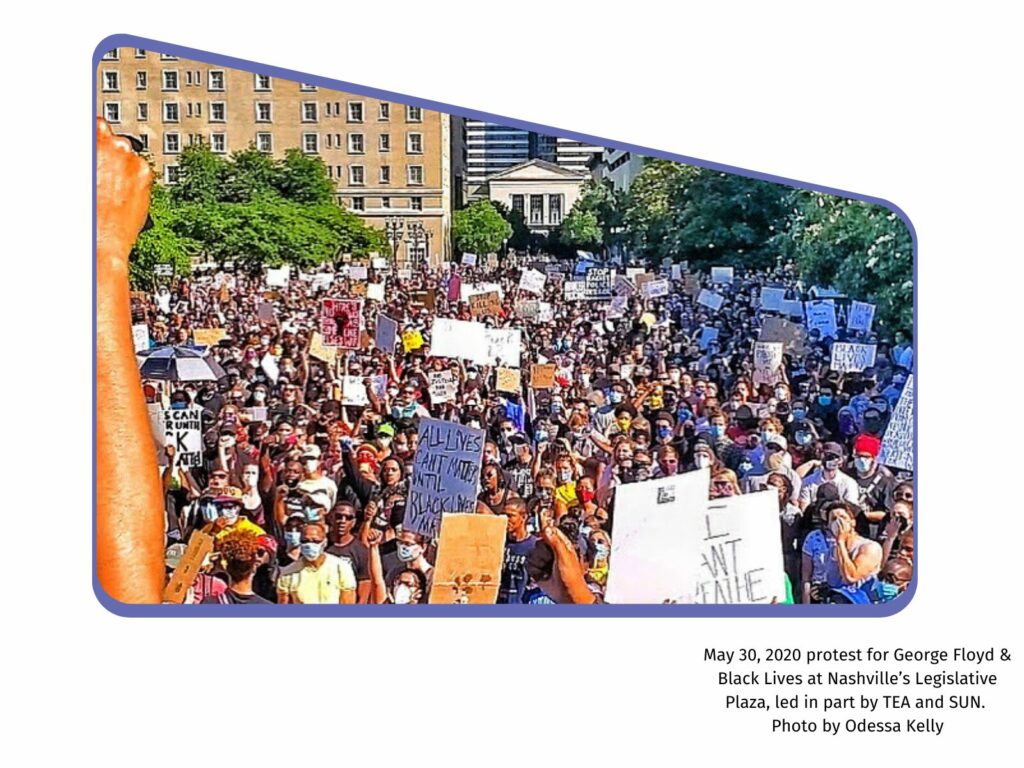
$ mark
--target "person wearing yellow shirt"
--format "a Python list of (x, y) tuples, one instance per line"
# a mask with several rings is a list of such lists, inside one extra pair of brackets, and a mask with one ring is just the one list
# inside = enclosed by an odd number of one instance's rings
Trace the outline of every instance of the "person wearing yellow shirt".
[(266, 534), (262, 528), (241, 515), (243, 504), (243, 495), (241, 489), (231, 486), (216, 490), (207, 490), (200, 500), (200, 508), (205, 524), (201, 530), (204, 534), (212, 535), (218, 542), (230, 533), (237, 531), (244, 531), (260, 536)]
[(348, 558), (336, 556), (326, 553), (327, 533), (325, 525), (319, 522), (305, 524), (301, 532), (300, 559), (282, 569), (277, 582), (278, 602), (282, 604), (294, 603), (305, 604), (355, 604), (357, 582), (351, 562)]

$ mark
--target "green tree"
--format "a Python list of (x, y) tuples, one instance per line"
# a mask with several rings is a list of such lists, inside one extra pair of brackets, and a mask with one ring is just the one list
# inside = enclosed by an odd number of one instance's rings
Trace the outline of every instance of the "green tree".
[(497, 251), (505, 240), (512, 236), (512, 227), (489, 201), (481, 200), (455, 212), (452, 221), (452, 239), (458, 251), (483, 254)]
[(565, 245), (588, 249), (597, 248), (602, 244), (603, 236), (597, 213), (592, 210), (583, 209), (574, 205), (560, 226), (559, 239)]
[(256, 149), (255, 145), (250, 144), (248, 148), (232, 153), (221, 181), (221, 189), (218, 199), (223, 202), (247, 202), (257, 197), (276, 193), (275, 181), (278, 175), (277, 165), (270, 155)]
[(196, 202), (212, 202), (218, 199), (221, 194), (223, 177), (228, 169), (228, 164), (205, 144), (199, 144), (184, 148), (179, 157), (179, 182), (171, 188), (171, 198), (177, 203)]
[(491, 204), (512, 227), (512, 233), (507, 243), (508, 247), (518, 250), (524, 250), (528, 248), (530, 243), (530, 233), (522, 212), (508, 208), (502, 201), (490, 200)]
[(303, 203), (328, 203), (333, 200), (335, 187), (327, 174), (326, 166), (319, 156), (306, 154), (294, 147), (286, 151), (283, 161), (278, 163), (275, 181), (275, 187), (284, 198)]
[(177, 209), (173, 205), (167, 188), (155, 183), (152, 188), (149, 216), (153, 226), (139, 235), (130, 255), (129, 266), (129, 281), (134, 288), (143, 290), (152, 288), (153, 268), (158, 264), (173, 264), (178, 275), (188, 275), (191, 270), (190, 257), (200, 249), (200, 244), (179, 232), (180, 221)]

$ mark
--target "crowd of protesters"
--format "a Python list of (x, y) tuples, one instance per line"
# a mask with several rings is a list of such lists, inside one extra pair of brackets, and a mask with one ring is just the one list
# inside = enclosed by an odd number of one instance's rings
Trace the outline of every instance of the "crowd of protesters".
[[(799, 349), (787, 349), (778, 381), (754, 385), (753, 349), (764, 317), (758, 296), (763, 286), (784, 287), (790, 300), (807, 298), (790, 264), (759, 272), (737, 272), (732, 283), (714, 287), (726, 300), (715, 312), (698, 303), (683, 279), (672, 280), (669, 295), (654, 300), (633, 292), (618, 318), (609, 318), (608, 301), (566, 301), (562, 284), (574, 265), (520, 255), (487, 266), (386, 272), (385, 301), (363, 300), (365, 331), (360, 349), (339, 349), (333, 364), (311, 355), (312, 334), (320, 329), (323, 298), (356, 296), (358, 282), (339, 273), (326, 287), (294, 272), (286, 287), (269, 288), (264, 277), (224, 271), (176, 281), (133, 298), (134, 321), (147, 323), (151, 345), (195, 346), (195, 329), (223, 328), (227, 336), (204, 352), (227, 373), (220, 381), (142, 381), (148, 402), (167, 409), (202, 407), (203, 458), (198, 466), (181, 466), (171, 445), (160, 454), (166, 505), (169, 574), (195, 529), (214, 535), (215, 549), (189, 594), (188, 601), (240, 603), (423, 603), (429, 595), (437, 543), (402, 527), (420, 418), (440, 418), (487, 430), (476, 512), (507, 517), (507, 539), (498, 603), (601, 602), (612, 561), (617, 486), (708, 467), (710, 499), (777, 488), (783, 558), (792, 602), (836, 602), (893, 599), (912, 578), (914, 486), (910, 475), (879, 463), (880, 443), (914, 362), (909, 338), (838, 330), (836, 340), (812, 331)], [(495, 367), (430, 355), (431, 327), (439, 316), (522, 330), (521, 392), (498, 392)], [(877, 344), (876, 365), (856, 374), (830, 371), (830, 345), (838, 339)], [(498, 283), (502, 293), (500, 313), (476, 318), (450, 285), (454, 275), (463, 284)], [(424, 343), (416, 349), (377, 349), (372, 340), (379, 315), (397, 320), (401, 330), (418, 330)], [(451, 401), (431, 402), (430, 372), (453, 371), (459, 384)], [(530, 266), (549, 273), (541, 296), (523, 294), (518, 287), (522, 270)], [(361, 376), (369, 406), (344, 405), (341, 381)], [(532, 363), (555, 364), (554, 383), (544, 390), (531, 387), (528, 374)], [(524, 317), (517, 309), (525, 298), (550, 303), (551, 317)], [(273, 318), (258, 313), (262, 303), (273, 305)], [(385, 277), (369, 269), (370, 283)]]

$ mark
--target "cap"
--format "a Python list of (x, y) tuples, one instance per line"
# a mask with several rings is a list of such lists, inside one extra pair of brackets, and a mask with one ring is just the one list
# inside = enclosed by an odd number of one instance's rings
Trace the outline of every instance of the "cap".
[(236, 503), (241, 504), (243, 499), (243, 493), (238, 487), (231, 486), (221, 489), (209, 490), (204, 494), (207, 499), (217, 503)]
[(823, 454), (833, 454), (838, 455), (841, 459), (845, 454), (843, 448), (839, 443), (833, 442), (828, 442), (823, 445)]
[(783, 450), (788, 450), (788, 442), (784, 436), (777, 434), (773, 434), (765, 440), (766, 445), (774, 445), (778, 446)]
[(321, 449), (315, 444), (307, 444), (302, 451), (302, 459), (321, 459)]
[(861, 434), (854, 440), (853, 447), (853, 453), (858, 454), (867, 453), (873, 458), (877, 458), (880, 452), (881, 442), (879, 438), (875, 436), (867, 434)]
[(389, 423), (385, 423), (380, 425), (377, 429), (377, 435), (383, 435), (392, 437), (395, 435), (395, 431), (394, 426)]
[(187, 545), (183, 543), (176, 543), (169, 546), (165, 551), (165, 564), (168, 569), (176, 569), (185, 553), (187, 549)]

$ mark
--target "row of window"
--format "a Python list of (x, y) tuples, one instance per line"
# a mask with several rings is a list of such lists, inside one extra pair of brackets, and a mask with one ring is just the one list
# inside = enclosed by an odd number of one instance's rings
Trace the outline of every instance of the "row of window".
[[(352, 197), (347, 204), (352, 210), (361, 211), (366, 210), (366, 197)], [(423, 211), (423, 198), (418, 196), (414, 196), (409, 199), (408, 210)], [(380, 208), (400, 210), (392, 206), (392, 198), (385, 196), (380, 198), (381, 202)], [(339, 196), (339, 202), (345, 204), (345, 198)]]
[[(560, 194), (530, 194), (529, 199), (529, 212), (528, 223), (542, 225), (546, 223), (551, 225), (558, 225), (562, 222), (563, 202), (564, 196)], [(520, 194), (511, 195), (512, 209), (525, 217), (525, 205), (527, 196)], [(548, 204), (548, 217), (545, 223), (544, 202), (546, 196)]]

